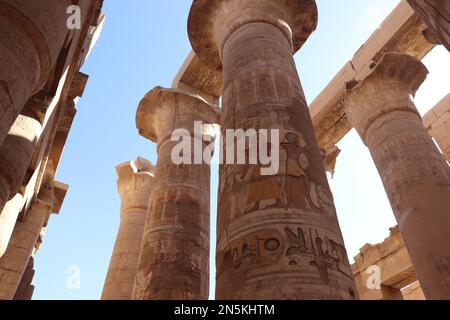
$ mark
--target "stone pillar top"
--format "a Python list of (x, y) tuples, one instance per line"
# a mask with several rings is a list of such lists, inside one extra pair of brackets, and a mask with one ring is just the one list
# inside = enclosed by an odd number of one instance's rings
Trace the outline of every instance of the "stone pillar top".
[(230, 35), (243, 25), (254, 22), (263, 22), (271, 24), (279, 28), (287, 37), (292, 46), (293, 54), (300, 49), (312, 32), (316, 29), (318, 16), (315, 0), (208, 0), (194, 0), (191, 9), (188, 22), (188, 32), (192, 47), (202, 62), (211, 68), (220, 70), (222, 65), (221, 60), (223, 45)]
[(169, 138), (174, 130), (179, 129), (186, 129), (193, 133), (194, 121), (201, 121), (205, 124), (217, 124), (219, 121), (219, 112), (200, 96), (189, 90), (181, 89), (168, 89), (160, 87), (156, 87), (146, 94), (140, 103), (137, 111), (136, 122), (140, 135), (154, 142), (161, 142)]
[(418, 59), (410, 55), (398, 53), (386, 53), (368, 76), (361, 82), (353, 81), (346, 83), (346, 95), (344, 101), (347, 112), (347, 116), (350, 121), (355, 127), (363, 140), (366, 141), (366, 134), (367, 130), (374, 120), (387, 113), (397, 111), (410, 111), (420, 116), (411, 98), (426, 79), (428, 71), (424, 64)]
[(121, 164), (116, 167), (116, 170), (118, 178), (117, 182), (119, 193), (122, 196), (129, 192), (143, 191), (144, 192), (150, 191), (149, 188), (150, 188), (149, 181), (153, 180), (154, 174), (154, 166), (150, 161), (145, 159), (139, 156), (136, 160), (132, 161), (128, 161)]
[[(34, 93), (37, 93), (44, 85), (47, 80), (51, 70), (51, 67), (56, 59), (69, 31), (66, 24), (67, 18), (67, 8), (72, 1), (66, 0), (56, 1), (52, 0), (30, 1), (2, 0), (0, 3), (1, 17), (9, 20), (10, 25), (26, 34), (32, 41), (39, 59), (39, 68), (40, 72), (35, 82)], [(11, 29), (6, 32), (7, 36), (16, 36), (17, 34)]]

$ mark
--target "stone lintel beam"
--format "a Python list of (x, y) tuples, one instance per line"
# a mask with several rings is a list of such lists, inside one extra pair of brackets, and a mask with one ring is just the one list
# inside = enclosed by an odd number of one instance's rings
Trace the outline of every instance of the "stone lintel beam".
[(347, 92), (344, 102), (349, 121), (353, 124), (364, 142), (368, 147), (381, 178), (410, 255), (419, 280), (428, 299), (450, 299), (450, 221), (448, 217), (450, 205), (450, 183), (449, 166), (424, 127), (422, 120), (411, 98), (427, 76), (429, 70), (416, 58), (408, 55), (396, 53), (387, 53), (362, 82), (351, 82), (347, 84)]
[(409, 4), (410, 4), (431, 30), (436, 38), (450, 51), (450, 2), (447, 0), (407, 0)]
[(450, 94), (449, 94), (440, 101), (440, 102), (423, 117), (423, 121), (424, 125), (430, 134), (435, 140), (439, 146), (445, 157), (450, 164)]
[(98, 40), (102, 31), (104, 24), (106, 19), (104, 14), (101, 13), (102, 3), (98, 3), (96, 8), (100, 13), (94, 24), (92, 24), (87, 32), (83, 46), (82, 52), (78, 60), (78, 65), (81, 67), (85, 62), (92, 51)]
[(425, 300), (425, 297), (422, 289), (419, 282), (417, 281), (402, 290), (402, 295), (405, 301), (406, 300)]
[(79, 72), (76, 72), (72, 80), (69, 90), (67, 94), (69, 98), (73, 100), (74, 99), (78, 97), (82, 97), (88, 81), (90, 77), (86, 74), (82, 73), (78, 71)]
[(355, 54), (351, 61), (345, 65), (310, 105), (310, 110), (317, 137), (321, 148), (326, 149), (330, 146), (336, 144), (352, 129), (352, 125), (348, 121), (342, 101), (345, 94), (345, 84), (353, 80), (362, 81), (371, 71), (373, 67), (382, 57), (387, 52), (393, 52), (406, 53), (421, 59), (436, 46), (428, 42), (423, 34), (424, 27), (423, 23), (406, 1), (402, 1), (392, 12), (359, 50)]
[(182, 66), (178, 72), (171, 87), (179, 89), (188, 89), (196, 92), (211, 104), (211, 105), (218, 106), (220, 97), (222, 94), (222, 73), (215, 70), (211, 70), (200, 61), (192, 50), (188, 55)]
[(116, 167), (116, 171), (118, 176), (117, 186), (121, 198), (120, 223), (111, 259), (101, 298), (103, 300), (130, 300), (132, 297), (134, 282), (137, 270), (142, 239), (150, 196), (154, 185), (154, 167), (151, 162), (143, 158), (139, 157), (134, 161), (128, 161)]
[(2, 0), (0, 4), (0, 28), (2, 32), (2, 40), (0, 44), (0, 54), (2, 58), (0, 68), (0, 144), (2, 143), (9, 129), (31, 95), (40, 91), (44, 86), (48, 78), (69, 31), (66, 24), (67, 17), (66, 12), (71, 1), (65, 0), (56, 0), (28, 1)]
[(63, 183), (58, 181), (55, 181), (53, 185), (54, 191), (54, 200), (52, 208), (52, 213), (57, 214), (59, 214), (61, 210), (64, 201), (69, 188), (69, 185)]

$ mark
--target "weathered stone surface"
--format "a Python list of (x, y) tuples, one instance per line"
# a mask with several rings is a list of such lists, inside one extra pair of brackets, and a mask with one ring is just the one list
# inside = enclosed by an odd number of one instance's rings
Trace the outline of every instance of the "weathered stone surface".
[(430, 28), (437, 39), (439, 39), (446, 47), (450, 52), (450, 2), (447, 0), (408, 0), (408, 2), (414, 9), (417, 13)]
[(34, 291), (34, 287), (32, 284), (35, 272), (34, 267), (34, 258), (30, 257), (28, 264), (24, 273), (22, 277), (18, 288), (14, 296), (14, 300), (31, 300)]
[(118, 179), (117, 186), (122, 200), (120, 214), (120, 224), (115, 243), (107, 276), (105, 282), (102, 295), (102, 300), (130, 300), (132, 296), (135, 277), (136, 275), (144, 226), (147, 215), (148, 205), (151, 192), (154, 186), (153, 183), (154, 177), (153, 173), (154, 167), (149, 161), (139, 157), (136, 161), (127, 162), (120, 165), (116, 169)]
[(6, 250), (19, 214), (23, 208), (25, 200), (23, 194), (17, 193), (12, 199), (7, 202), (0, 214), (0, 258), (2, 257)]
[[(355, 262), (352, 266), (352, 271), (354, 275), (358, 292), (361, 300), (395, 300), (412, 299), (413, 297), (407, 297), (409, 293), (401, 294), (403, 289), (417, 282), (417, 277), (408, 252), (399, 228), (395, 227), (390, 229), (390, 235), (381, 243), (374, 245), (368, 244), (361, 248), (359, 253), (355, 258)], [(380, 288), (376, 287), (380, 284)]]
[(425, 300), (425, 297), (422, 289), (418, 280), (415, 282), (402, 290), (402, 295), (405, 301), (406, 300)]
[[(26, 173), (42, 130), (41, 122), (31, 117), (23, 115), (19, 115), (0, 148), (0, 212), (2, 211), (6, 203), (18, 192)], [(0, 230), (3, 228), (0, 224)]]
[(51, 206), (44, 203), (36, 202), (32, 205), (26, 221), (16, 223), (12, 237), (6, 253), (0, 259), (0, 299), (5, 300), (12, 300), (16, 292), (22, 277), (39, 236), (41, 230), (51, 210)]
[(202, 150), (209, 144), (194, 139), (194, 121), (201, 121), (205, 124), (218, 123), (218, 114), (212, 107), (199, 97), (185, 90), (175, 89), (165, 89), (158, 87), (148, 93), (141, 102), (137, 112), (136, 123), (141, 135), (158, 144), (158, 159), (155, 171), (155, 180), (143, 236), (141, 251), (133, 298), (140, 300), (160, 300), (165, 299), (174, 300), (207, 299), (209, 288), (209, 260), (210, 196), (210, 167), (206, 164), (191, 164), (175, 165), (170, 154), (177, 143), (170, 140), (173, 130), (184, 129), (188, 137), (200, 144)]
[(70, 0), (49, 0), (35, 1), (1, 0), (0, 5), (0, 28), (2, 32), (2, 39), (0, 45), (0, 144), (2, 143), (8, 131), (26, 102), (33, 93), (37, 93), (45, 84), (69, 31), (66, 24), (66, 14), (67, 8), (70, 4)]
[(415, 57), (394, 53), (388, 53), (381, 60), (370, 75), (359, 84), (353, 83), (349, 84), (345, 105), (348, 117), (369, 149), (379, 172), (424, 292), (428, 299), (450, 299), (450, 221), (449, 217), (450, 199), (450, 178), (448, 165), (428, 134), (411, 97), (425, 79), (428, 72), (425, 66)]
[(175, 77), (171, 87), (181, 89), (187, 89), (196, 92), (211, 104), (211, 105), (218, 106), (219, 98), (222, 94), (222, 73), (219, 71), (210, 69), (201, 62), (194, 52), (191, 51)]
[(316, 26), (317, 20), (317, 9), (314, 1), (209, 1), (199, 0), (193, 2), (188, 23), (190, 39), (194, 50), (200, 59), (209, 67), (223, 70), (223, 105), (221, 121), (222, 136), (229, 129), (279, 129), (281, 138), (280, 157), (280, 172), (273, 176), (261, 176), (259, 165), (221, 165), (220, 173), (217, 238), (217, 299), (355, 299), (354, 285), (332, 198), (305, 98), (298, 76), (293, 55), (304, 43)]
[(430, 135), (433, 137), (439, 146), (447, 161), (450, 163), (450, 94), (449, 94), (441, 100), (438, 104), (423, 117), (423, 122)]
[(420, 19), (406, 1), (402, 1), (389, 15), (354, 55), (351, 60), (343, 67), (311, 104), (310, 110), (320, 147), (325, 150), (339, 142), (352, 128), (352, 124), (348, 121), (342, 101), (345, 94), (345, 83), (353, 80), (362, 81), (371, 72), (371, 68), (381, 59), (386, 52), (394, 52), (405, 53), (421, 59), (434, 48), (435, 44), (429, 43), (423, 33), (425, 27)]

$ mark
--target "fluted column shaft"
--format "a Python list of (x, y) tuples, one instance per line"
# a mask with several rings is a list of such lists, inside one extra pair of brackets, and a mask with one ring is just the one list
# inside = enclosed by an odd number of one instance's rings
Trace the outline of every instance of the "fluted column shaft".
[[(222, 136), (229, 129), (260, 129), (279, 130), (280, 141), (271, 141), (272, 145), (281, 142), (279, 154), (280, 167), (276, 175), (261, 175), (261, 165), (240, 165), (226, 164), (221, 166), (218, 205), (216, 299), (353, 299), (355, 295), (354, 285), (332, 198), (302, 87), (298, 75), (293, 56), (316, 26), (317, 13), (314, 1), (298, 1), (294, 2), (245, 0), (247, 1), (211, 1), (194, 1), (189, 22), (191, 43), (199, 58), (212, 67), (217, 67), (221, 58), (223, 74), (223, 102), (221, 124)], [(212, 54), (210, 49), (218, 50)]]
[(408, 55), (390, 53), (385, 55), (368, 78), (347, 92), (345, 104), (348, 117), (357, 130), (369, 149), (380, 175), (422, 287), (428, 299), (450, 299), (450, 170), (444, 159), (424, 127), (420, 116), (410, 96), (414, 94), (419, 86), (424, 80), (428, 71), (420, 61)]
[(70, 1), (66, 0), (48, 0), (32, 1), (0, 0), (0, 30), (2, 30), (2, 39), (0, 43), (0, 145), (1, 145), (10, 128), (27, 101), (33, 93), (37, 93), (45, 84), (49, 74), (53, 67), (69, 31), (66, 24), (67, 16), (66, 14)]
[(115, 243), (102, 295), (102, 300), (130, 300), (132, 296), (134, 283), (138, 264), (143, 231), (147, 214), (149, 199), (152, 190), (153, 182), (153, 168), (142, 168), (137, 162), (128, 162), (117, 167), (118, 179), (118, 187), (121, 198), (120, 220), (120, 224)]
[(4, 255), (0, 258), (0, 300), (12, 300), (14, 297), (34, 248), (46, 220), (51, 212), (51, 206), (45, 203), (39, 201), (35, 201), (30, 208), (25, 221), (17, 222), (7, 250)]
[[(210, 164), (175, 164), (171, 155), (178, 142), (171, 141), (171, 136), (175, 129), (183, 129), (183, 139), (190, 139), (193, 144), (200, 143), (202, 151), (206, 145), (201, 141), (192, 141), (194, 134), (194, 121), (203, 121), (203, 123), (217, 123), (216, 114), (206, 102), (183, 90), (155, 88), (144, 98), (138, 110), (137, 123), (142, 135), (158, 143), (158, 159), (155, 171), (155, 187), (151, 196), (147, 220), (144, 231), (140, 259), (133, 298), (143, 300), (207, 300), (209, 292), (209, 280), (210, 178)], [(189, 153), (190, 160), (194, 160)]]

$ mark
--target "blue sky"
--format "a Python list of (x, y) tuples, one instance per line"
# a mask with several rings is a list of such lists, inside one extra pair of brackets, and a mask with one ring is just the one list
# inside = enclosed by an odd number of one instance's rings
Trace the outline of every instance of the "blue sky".
[[(142, 156), (156, 163), (155, 145), (139, 136), (135, 127), (135, 111), (140, 100), (147, 91), (158, 85), (169, 87), (174, 77), (190, 50), (186, 26), (191, 0), (167, 0), (163, 1), (131, 0), (127, 1), (105, 1), (106, 22), (100, 39), (82, 71), (90, 75), (88, 86), (77, 107), (78, 111), (57, 176), (59, 181), (69, 184), (70, 188), (60, 215), (52, 217), (42, 246), (36, 257), (35, 299), (99, 299), (106, 274), (119, 222), (120, 200), (117, 191), (115, 165)], [(311, 102), (364, 42), (399, 1), (395, 0), (317, 0), (319, 11), (319, 27), (295, 58), (307, 98)], [(388, 228), (396, 224), (382, 185), (369, 154), (353, 130), (339, 145), (343, 151), (338, 161), (335, 179), (332, 184), (342, 230), (350, 257), (354, 256), (364, 244), (381, 242), (388, 234)], [(432, 73), (415, 100), (421, 112), (425, 112), (450, 91), (450, 61), (447, 51), (441, 48), (432, 52), (424, 61)], [(68, 270), (72, 266), (80, 267), (81, 274), (81, 289), (72, 291), (67, 288)], [(217, 171), (215, 166), (212, 177), (212, 223), (215, 223)]]

